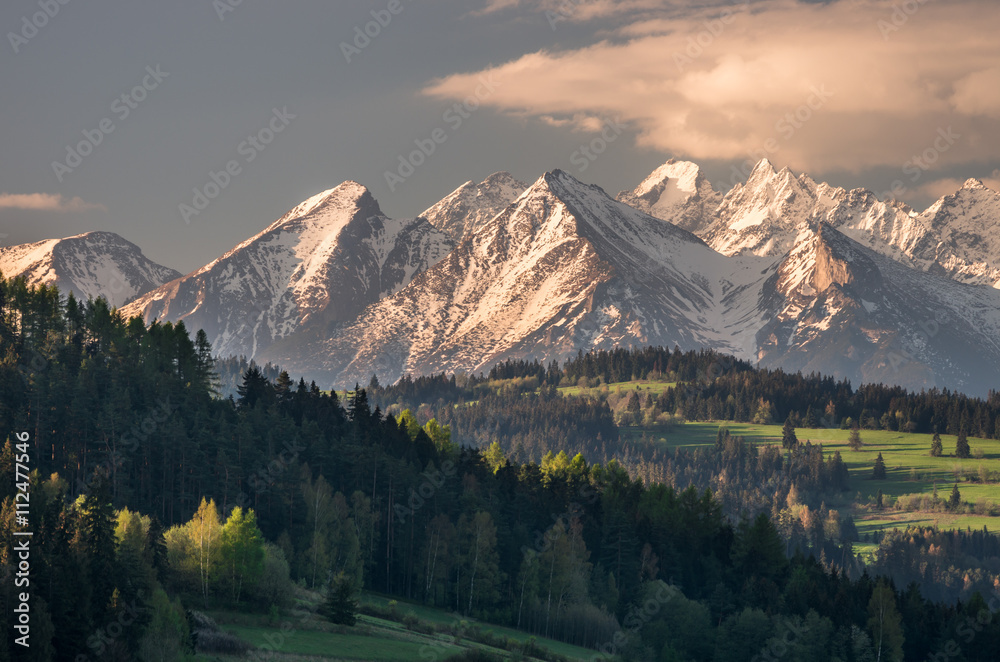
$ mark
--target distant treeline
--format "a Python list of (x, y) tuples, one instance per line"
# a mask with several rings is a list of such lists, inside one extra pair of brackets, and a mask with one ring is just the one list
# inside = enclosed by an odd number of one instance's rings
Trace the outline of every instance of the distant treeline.
[(238, 387), (242, 384), (244, 376), (251, 367), (256, 367), (264, 377), (273, 382), (277, 380), (281, 372), (281, 368), (268, 363), (263, 366), (258, 365), (253, 359), (248, 360), (245, 356), (236, 357), (232, 356), (225, 358), (217, 358), (215, 364), (217, 379), (217, 389), (220, 396), (224, 398), (237, 396)]
[(405, 377), (392, 386), (372, 389), (372, 397), (384, 404), (398, 403), (410, 406), (477, 400), (483, 391), (499, 390), (498, 381), (516, 380), (536, 386), (595, 386), (629, 380), (646, 379), (678, 383), (658, 396), (656, 409), (690, 420), (730, 420), (744, 422), (783, 422), (790, 417), (796, 426), (875, 429), (927, 433), (957, 434), (963, 430), (970, 436), (1000, 439), (1000, 391), (991, 391), (987, 399), (970, 397), (947, 389), (934, 388), (916, 393), (897, 386), (866, 384), (854, 389), (848, 381), (815, 374), (787, 373), (779, 369), (756, 368), (751, 364), (710, 350), (686, 351), (654, 347), (582, 353), (562, 365), (510, 360), (495, 366), (485, 377), (434, 376), (413, 378)]

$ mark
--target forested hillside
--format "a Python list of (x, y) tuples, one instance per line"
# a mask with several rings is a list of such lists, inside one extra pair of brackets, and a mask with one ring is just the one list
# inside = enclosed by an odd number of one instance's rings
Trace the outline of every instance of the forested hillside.
[[(771, 656), (808, 661), (919, 660), (946, 650), (952, 660), (992, 660), (1000, 643), (1000, 625), (990, 618), (1000, 602), (988, 576), (970, 578), (970, 599), (956, 604), (927, 601), (916, 583), (903, 587), (865, 572), (851, 554), (849, 534), (786, 538), (768, 510), (742, 517), (708, 491), (644, 481), (618, 462), (599, 459), (605, 445), (620, 443), (607, 403), (562, 398), (555, 388), (564, 379), (596, 379), (598, 373), (562, 374), (556, 383), (536, 372), (501, 393), (491, 392), (488, 379), (440, 379), (443, 395), (386, 415), (392, 391), (420, 393), (422, 380), (352, 392), (346, 399), (280, 372), (275, 381), (249, 367), (234, 399), (216, 397), (215, 364), (205, 337), (175, 325), (126, 320), (100, 300), (82, 304), (48, 288), (31, 289), (16, 281), (1, 281), (0, 296), (0, 425), (9, 439), (0, 459), (0, 539), (0, 620), (8, 633), (16, 620), (14, 531), (18, 529), (13, 466), (29, 455), (33, 659), (121, 659), (189, 648), (192, 624), (184, 609), (220, 605), (259, 611), (288, 602), (288, 580), (324, 591), (334, 580), (447, 608), (466, 618), (485, 619), (592, 648), (599, 659), (736, 661)], [(772, 417), (816, 406), (808, 391), (779, 400), (784, 377), (737, 366), (699, 382), (700, 366), (719, 357), (663, 351), (660, 369), (698, 387), (685, 398), (729, 401), (710, 386), (723, 379), (771, 374), (751, 399), (772, 398)], [(769, 476), (777, 466), (793, 480), (838, 482), (837, 460), (805, 447), (790, 449), (792, 461), (760, 454), (738, 438), (722, 435), (714, 452), (735, 470)], [(512, 461), (499, 443), (482, 450), (460, 445), (459, 429), (491, 430), (523, 448)], [(961, 543), (928, 535), (919, 548)], [(996, 405), (969, 400), (958, 411), (986, 410)], [(550, 452), (591, 443), (593, 454)], [(839, 404), (836, 384), (815, 390)], [(21, 653), (5, 637), (0, 657)], [(836, 414), (866, 419), (863, 406)], [(978, 554), (996, 553), (977, 538)], [(911, 407), (911, 395), (899, 394), (900, 407)], [(694, 462), (686, 473), (709, 470)]]

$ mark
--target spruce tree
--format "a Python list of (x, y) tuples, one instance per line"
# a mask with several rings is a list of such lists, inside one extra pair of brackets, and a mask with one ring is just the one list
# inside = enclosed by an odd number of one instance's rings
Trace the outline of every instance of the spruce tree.
[(881, 453), (879, 453), (875, 461), (873, 475), (874, 479), (886, 479), (886, 469), (884, 461)]
[(290, 399), (292, 395), (293, 382), (288, 372), (283, 370), (282, 369), (274, 385), (274, 392), (280, 402), (284, 402)]
[(242, 407), (253, 408), (259, 403), (266, 404), (273, 394), (273, 388), (266, 376), (265, 377), (256, 364), (251, 363), (243, 378), (243, 382), (237, 389), (239, 397), (238, 404)]
[(956, 449), (956, 456), (959, 458), (969, 458), (971, 453), (965, 429), (964, 428), (959, 431), (957, 436)]
[(950, 510), (954, 510), (961, 505), (961, 496), (956, 482), (954, 485), (949, 499), (948, 506)]
[(354, 596), (354, 588), (350, 580), (343, 572), (335, 577), (329, 590), (327, 599), (322, 608), (322, 615), (334, 624), (352, 626), (356, 624), (356, 616), (358, 608), (358, 603)]
[(933, 436), (931, 446), (930, 455), (934, 457), (940, 457), (943, 452), (943, 447), (941, 438), (939, 433), (935, 432)]
[(783, 448), (788, 449), (794, 448), (799, 444), (796, 436), (795, 429), (792, 424), (791, 417), (790, 415), (785, 421), (782, 432), (782, 444)]
[(349, 398), (347, 411), (351, 421), (357, 423), (366, 423), (370, 415), (370, 409), (366, 390), (362, 388), (356, 383), (355, 388)]

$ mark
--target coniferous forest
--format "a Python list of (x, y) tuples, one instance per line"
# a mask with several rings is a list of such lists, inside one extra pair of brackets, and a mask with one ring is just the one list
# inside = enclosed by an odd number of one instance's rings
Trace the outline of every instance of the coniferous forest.
[[(679, 385), (626, 408), (636, 416), (815, 422), (871, 429), (955, 432), (994, 438), (1000, 433), (1000, 395), (980, 401), (941, 390), (915, 394), (879, 385), (856, 389), (828, 378), (759, 370), (713, 353), (655, 349), (582, 355), (562, 366), (510, 362), (486, 375), (407, 378), (389, 387), (373, 382), (348, 394), (231, 360), (226, 374), (241, 373), (233, 395), (220, 396), (220, 372), (204, 333), (177, 325), (124, 319), (101, 299), (82, 303), (51, 288), (0, 280), (0, 427), (7, 439), (0, 458), (0, 615), (5, 633), (15, 632), (22, 590), (31, 590), (31, 648), (27, 652), (0, 638), (0, 660), (180, 659), (193, 648), (194, 610), (224, 607), (265, 613), (290, 607), (294, 584), (335, 595), (363, 589), (415, 601), (594, 649), (595, 659), (727, 661), (770, 659), (855, 662), (875, 660), (994, 660), (1000, 644), (997, 538), (984, 533), (923, 530), (886, 536), (876, 566), (866, 566), (853, 554), (851, 525), (821, 511), (823, 494), (843, 489), (845, 471), (839, 458), (809, 444), (762, 449), (725, 433), (705, 452), (662, 455), (624, 442), (608, 404), (592, 397), (564, 398), (555, 387), (570, 383), (589, 387), (653, 373), (667, 376)], [(934, 591), (933, 572), (948, 573), (959, 556), (979, 559), (980, 573), (965, 573), (959, 596)], [(810, 527), (797, 528), (783, 509), (790, 494), (816, 511)], [(27, 589), (18, 584), (20, 531), (32, 531)], [(19, 514), (22, 493), (31, 494), (26, 522)]]

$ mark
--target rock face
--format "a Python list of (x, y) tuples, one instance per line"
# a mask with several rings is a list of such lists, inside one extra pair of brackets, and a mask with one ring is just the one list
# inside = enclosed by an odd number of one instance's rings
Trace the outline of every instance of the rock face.
[(354, 182), (347, 182), (304, 201), (263, 231), (202, 268), (151, 291), (126, 307), (124, 313), (141, 316), (148, 322), (156, 318), (184, 320), (189, 329), (204, 328), (217, 354), (256, 356), (262, 350), (306, 324), (324, 325), (354, 319), (366, 306), (400, 289), (417, 274), (444, 257), (453, 246), (446, 236), (422, 219), (390, 219), (384, 216), (368, 190)]
[(113, 306), (119, 307), (138, 295), (145, 293), (181, 275), (179, 273), (149, 260), (136, 245), (111, 232), (91, 232), (70, 237), (0, 248), (0, 273), (7, 278), (22, 276), (32, 285), (55, 285), (64, 293), (72, 292), (79, 299), (103, 297)]
[(508, 172), (499, 172), (491, 175), (481, 183), (467, 182), (443, 199), (422, 213), (420, 217), (427, 219), (433, 226), (444, 232), (457, 242), (470, 232), (474, 232), (514, 201), (529, 186), (517, 180)]
[(1000, 332), (1000, 292), (992, 288), (967, 286), (945, 277), (915, 270), (858, 244), (826, 223), (821, 223), (812, 232), (804, 233), (788, 257), (783, 259), (765, 293), (773, 288), (775, 306), (773, 316), (757, 334), (758, 356), (761, 365), (805, 372), (818, 371), (853, 381), (898, 384), (917, 389), (944, 385), (970, 393), (984, 394), (996, 385), (997, 368), (1000, 364), (1000, 344), (995, 340)]

